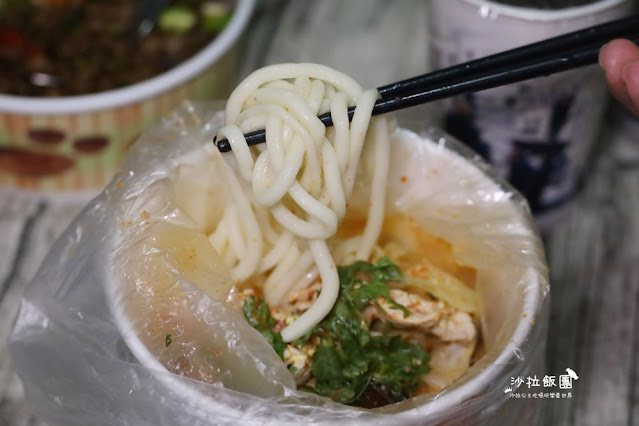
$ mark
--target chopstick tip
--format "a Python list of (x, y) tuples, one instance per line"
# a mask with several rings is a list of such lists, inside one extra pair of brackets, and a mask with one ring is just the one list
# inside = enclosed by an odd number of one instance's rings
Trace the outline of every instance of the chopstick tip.
[(226, 139), (218, 140), (216, 135), (213, 139), (213, 144), (217, 146), (218, 150), (223, 153), (228, 152), (232, 149), (231, 148), (229, 141)]

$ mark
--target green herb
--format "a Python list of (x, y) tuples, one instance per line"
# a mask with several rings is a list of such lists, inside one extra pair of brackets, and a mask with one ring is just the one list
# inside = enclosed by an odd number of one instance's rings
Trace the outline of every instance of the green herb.
[(172, 344), (171, 334), (166, 334), (165, 339), (165, 347), (167, 347)]
[(228, 25), (233, 15), (232, 10), (222, 2), (211, 1), (203, 4), (201, 8), (202, 16), (202, 24), (205, 29), (213, 33), (219, 33)]
[(379, 297), (386, 299), (392, 307), (403, 311), (405, 317), (410, 315), (410, 312), (403, 306), (395, 302), (390, 296), (390, 291), (386, 283), (390, 281), (403, 281), (403, 276), (399, 267), (387, 258), (383, 257), (374, 264), (367, 262), (357, 262), (350, 266), (338, 268), (341, 291), (341, 296), (345, 298), (353, 308), (360, 309), (372, 302), (376, 303), (376, 299)]
[(389, 396), (391, 400), (398, 401), (410, 398), (421, 382), (421, 376), (429, 371), (428, 362), (430, 357), (420, 346), (407, 342), (396, 336), (376, 336), (368, 349), (367, 356), (370, 362), (372, 381)]
[(183, 34), (189, 31), (195, 26), (197, 19), (196, 15), (188, 6), (174, 6), (168, 8), (162, 12), (158, 20), (158, 26), (161, 31), (177, 34)]
[[(400, 269), (386, 257), (373, 264), (368, 262), (359, 262), (338, 269), (340, 281), (340, 294), (331, 312), (308, 334), (292, 343), (295, 347), (301, 347), (314, 335), (319, 337), (319, 343), (314, 354), (311, 372), (315, 380), (314, 387), (309, 390), (344, 404), (374, 406), (397, 402), (411, 397), (421, 382), (421, 377), (429, 371), (427, 352), (417, 345), (404, 341), (400, 337), (387, 335), (393, 327), (381, 327), (381, 335), (372, 335), (363, 318), (361, 311), (366, 307), (376, 303), (381, 296), (393, 307), (404, 310), (405, 315), (411, 314), (406, 308), (392, 300), (387, 282), (404, 280)], [(243, 310), (248, 322), (263, 334), (283, 360), (283, 350), (286, 346), (279, 333), (272, 331), (275, 322), (271, 316), (268, 306), (263, 300), (250, 296), (245, 300)]]
[(420, 347), (396, 337), (371, 335), (361, 313), (363, 308), (373, 303), (380, 297), (388, 301), (393, 307), (402, 309), (405, 314), (411, 314), (406, 308), (393, 301), (386, 283), (390, 281), (399, 281), (403, 279), (401, 272), (398, 267), (387, 258), (382, 258), (376, 263), (360, 262), (338, 269), (340, 280), (340, 295), (330, 314), (316, 327), (315, 332), (322, 337), (314, 355), (311, 370), (315, 380), (315, 392), (345, 404), (356, 404), (369, 386), (382, 393), (391, 403), (410, 398), (421, 381), (421, 376), (428, 372), (428, 354)]
[(284, 351), (287, 345), (283, 340), (280, 333), (272, 330), (273, 326), (275, 325), (275, 321), (271, 315), (268, 304), (263, 300), (249, 295), (245, 300), (243, 306), (243, 312), (245, 317), (251, 326), (260, 332), (267, 340), (282, 360), (284, 360)]

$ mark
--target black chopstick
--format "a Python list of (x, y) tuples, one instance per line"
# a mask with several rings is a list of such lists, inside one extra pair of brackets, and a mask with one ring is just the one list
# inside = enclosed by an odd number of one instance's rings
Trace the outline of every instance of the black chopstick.
[[(372, 115), (378, 115), (462, 94), (469, 93), (505, 85), (597, 63), (599, 50), (604, 44), (616, 38), (628, 38), (639, 44), (639, 16), (622, 19), (528, 45), (420, 76), (382, 87), (385, 94), (375, 104)], [(247, 144), (251, 146), (265, 141), (265, 130), (259, 130), (245, 134)], [(214, 142), (222, 153), (231, 150), (229, 142), (224, 139)], [(326, 127), (332, 126), (332, 118), (329, 112), (318, 117)], [(348, 109), (349, 121), (353, 117), (355, 106)]]
[(387, 85), (378, 88), (381, 97), (386, 98), (421, 90), (469, 75), (497, 68), (520, 61), (525, 61), (549, 55), (555, 52), (570, 50), (578, 46), (603, 40), (610, 41), (618, 37), (624, 37), (639, 30), (639, 15), (625, 18), (601, 24), (509, 50), (460, 64), (438, 70), (423, 75)]

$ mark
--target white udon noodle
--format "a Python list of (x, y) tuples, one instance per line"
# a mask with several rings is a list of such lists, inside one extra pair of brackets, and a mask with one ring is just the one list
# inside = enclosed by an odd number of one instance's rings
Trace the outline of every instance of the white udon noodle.
[[(339, 251), (349, 253), (339, 261), (368, 260), (381, 230), (384, 214), (385, 191), (389, 162), (389, 132), (387, 120), (383, 117), (371, 118), (371, 113), (379, 92), (375, 90), (364, 91), (353, 79), (328, 67), (314, 64), (282, 64), (263, 68), (248, 76), (232, 93), (226, 106), (226, 124), (218, 132), (217, 139), (228, 138), (233, 152), (226, 155), (225, 171), (232, 198), (209, 240), (231, 268), (233, 278), (241, 282), (256, 274), (267, 273), (263, 287), (265, 299), (271, 306), (281, 304), (285, 296), (295, 285), (305, 285), (320, 276), (322, 284), (320, 295), (310, 308), (295, 321), (282, 330), (283, 340), (289, 342), (301, 337), (329, 313), (338, 296), (339, 282), (336, 265), (326, 241), (334, 235), (345, 214), (347, 204), (351, 196), (366, 134), (370, 127), (374, 141), (374, 168), (368, 218), (363, 234), (342, 243)], [(266, 129), (266, 143), (249, 148), (243, 134), (261, 128)], [(334, 126), (328, 130), (317, 116), (330, 110)], [(357, 105), (352, 122), (348, 120), (347, 109), (349, 105)]]

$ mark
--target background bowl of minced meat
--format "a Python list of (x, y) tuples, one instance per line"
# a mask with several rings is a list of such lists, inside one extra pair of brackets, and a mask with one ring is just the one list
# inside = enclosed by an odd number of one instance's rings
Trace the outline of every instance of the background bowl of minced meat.
[(131, 2), (127, 0), (109, 2), (27, 0), (0, 4), (0, 67), (3, 71), (0, 77), (0, 186), (19, 188), (52, 195), (95, 193), (109, 181), (117, 169), (128, 148), (147, 127), (185, 100), (227, 97), (234, 86), (239, 56), (238, 45), (253, 11), (255, 0), (173, 1), (148, 21), (138, 18), (143, 14), (135, 5), (150, 2)]

